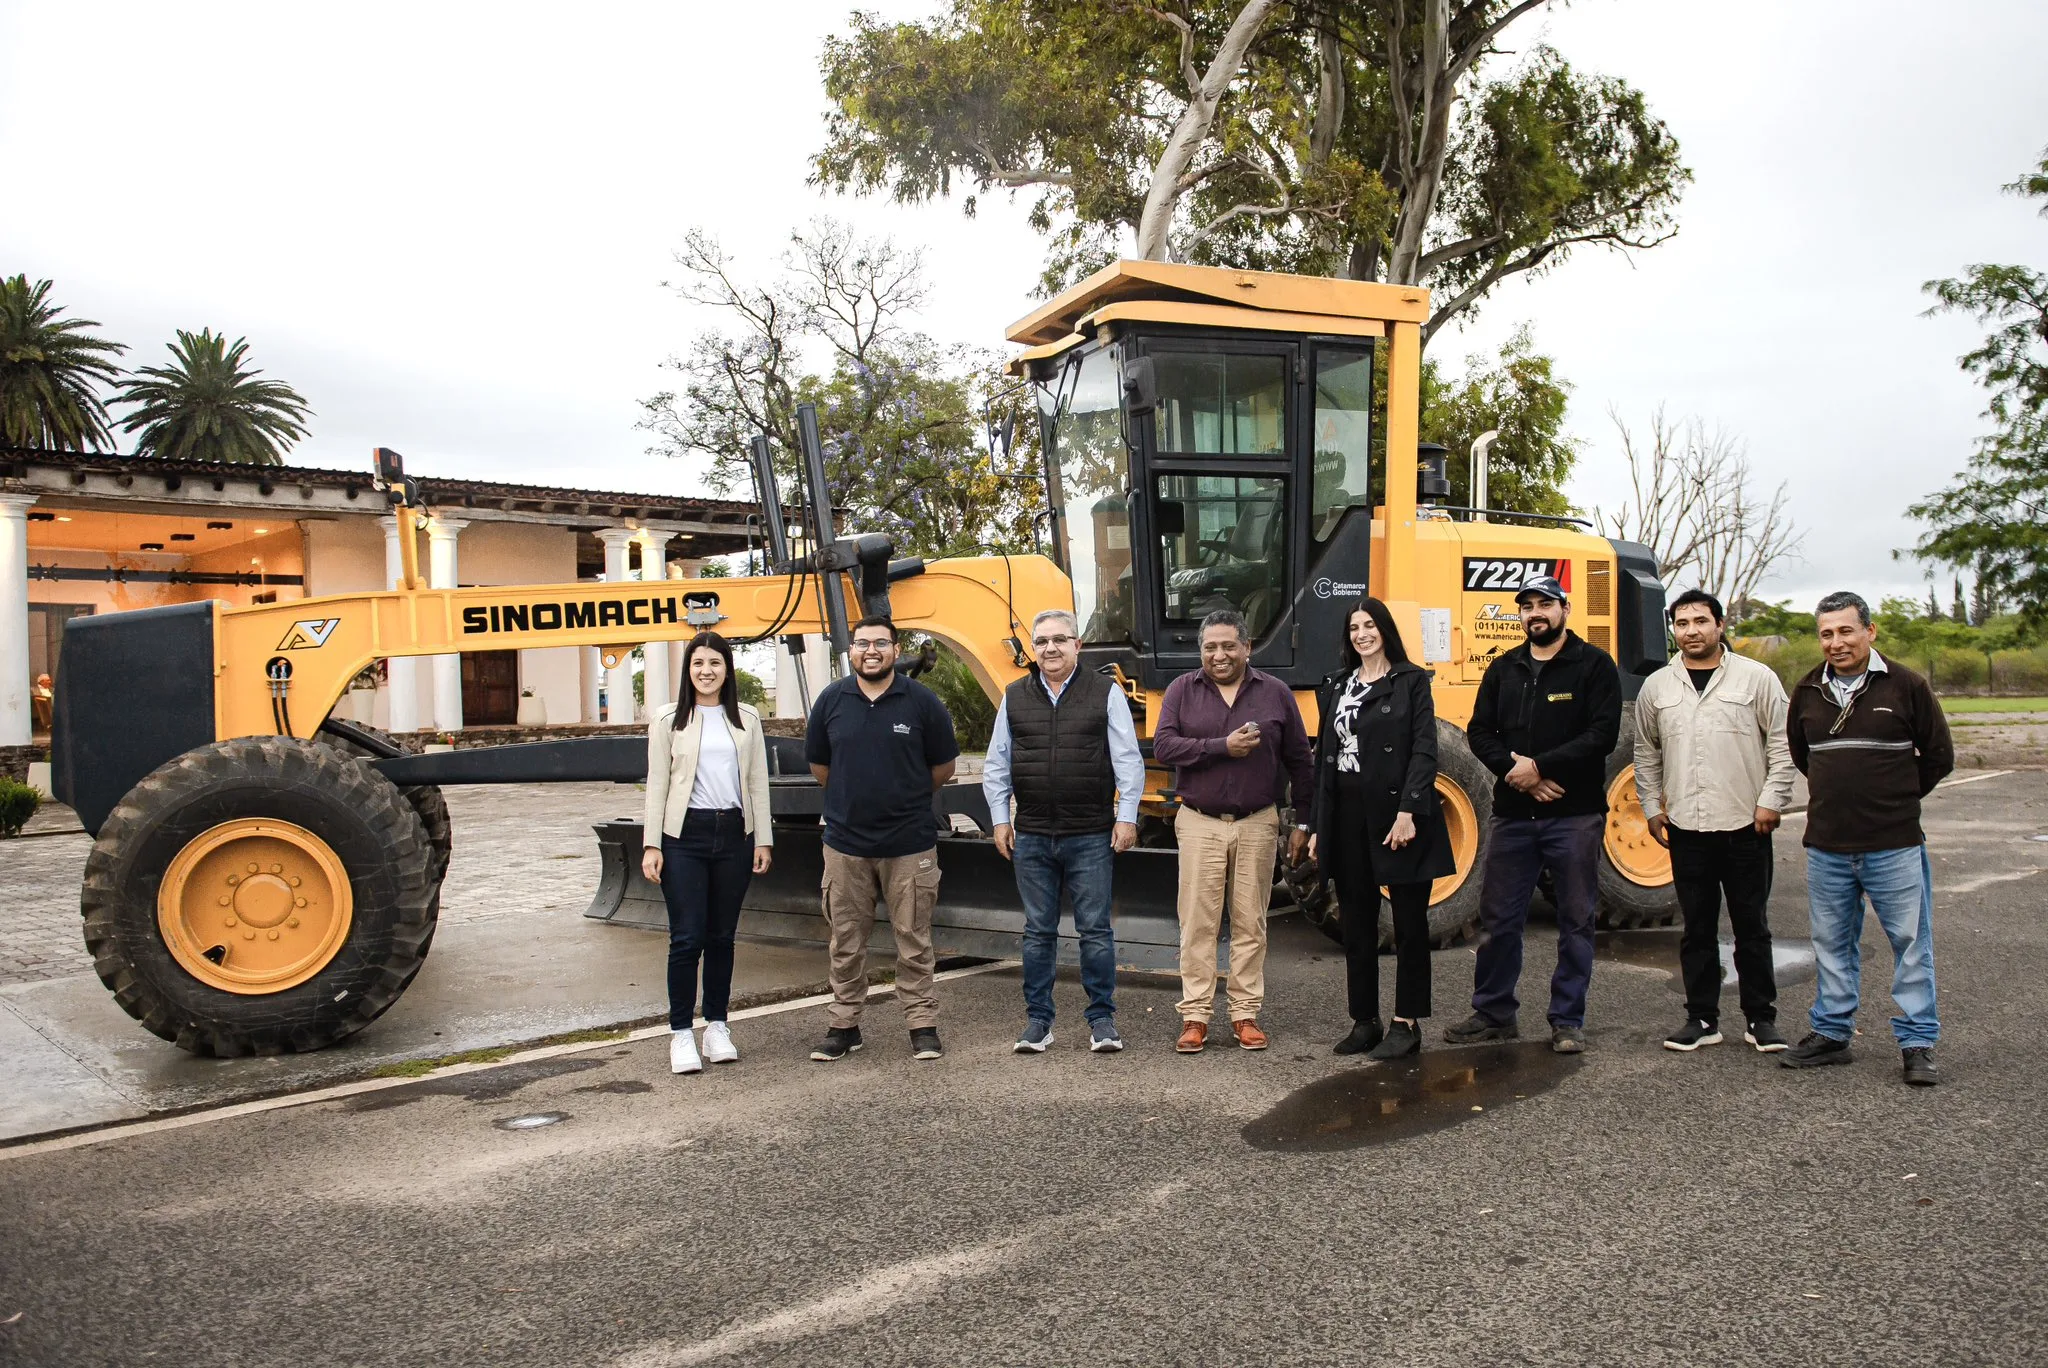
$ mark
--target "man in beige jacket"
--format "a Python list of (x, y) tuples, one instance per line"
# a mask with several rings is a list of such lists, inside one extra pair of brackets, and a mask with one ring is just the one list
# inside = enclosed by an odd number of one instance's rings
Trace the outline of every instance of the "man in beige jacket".
[(1722, 975), (1718, 939), (1720, 904), (1726, 892), (1747, 1042), (1761, 1052), (1782, 1052), (1788, 1045), (1776, 1025), (1773, 955), (1767, 913), (1774, 863), (1771, 837), (1792, 797), (1794, 772), (1786, 731), (1787, 694), (1771, 669), (1725, 648), (1723, 607), (1714, 596), (1696, 588), (1680, 594), (1667, 611), (1680, 654), (1645, 682), (1636, 700), (1636, 788), (1653, 837), (1671, 850), (1674, 885), (1684, 918), (1680, 954), (1688, 1021), (1664, 1041), (1667, 1049), (1688, 1053), (1723, 1040), (1718, 1021)]

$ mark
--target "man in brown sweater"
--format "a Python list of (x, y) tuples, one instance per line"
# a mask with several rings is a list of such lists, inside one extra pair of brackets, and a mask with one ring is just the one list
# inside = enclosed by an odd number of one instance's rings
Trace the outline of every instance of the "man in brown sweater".
[(1809, 1034), (1781, 1058), (1787, 1068), (1850, 1063), (1860, 982), (1860, 938), (1866, 897), (1894, 950), (1892, 1030), (1901, 1049), (1906, 1083), (1924, 1086), (1938, 1082), (1932, 1050), (1939, 1034), (1931, 928), (1931, 871), (1920, 821), (1920, 802), (1954, 767), (1954, 751), (1945, 717), (1926, 679), (1874, 651), (1875, 632), (1866, 602), (1854, 593), (1836, 591), (1819, 601), (1816, 630), (1826, 658), (1791, 691), (1787, 732), (1793, 763), (1809, 778), (1810, 796), (1806, 832), (1811, 930), (1816, 954), (1817, 981)]

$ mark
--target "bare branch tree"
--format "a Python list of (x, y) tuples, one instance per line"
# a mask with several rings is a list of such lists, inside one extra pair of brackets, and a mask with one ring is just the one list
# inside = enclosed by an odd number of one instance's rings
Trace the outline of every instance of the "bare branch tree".
[(1710, 429), (1696, 416), (1673, 422), (1660, 405), (1652, 414), (1646, 439), (1640, 441), (1618, 412), (1610, 409), (1629, 471), (1631, 492), (1620, 508), (1594, 510), (1596, 525), (1603, 535), (1641, 543), (1654, 553), (1666, 586), (1699, 585), (1730, 605), (1750, 599), (1771, 570), (1797, 559), (1803, 535), (1794, 527), (1784, 484), (1764, 498), (1753, 486), (1751, 464), (1743, 441), (1719, 426)]

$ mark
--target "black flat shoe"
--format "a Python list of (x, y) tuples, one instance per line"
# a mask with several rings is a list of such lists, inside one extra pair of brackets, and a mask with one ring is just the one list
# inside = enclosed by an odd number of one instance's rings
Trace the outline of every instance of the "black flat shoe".
[(1354, 1055), (1368, 1052), (1380, 1043), (1385, 1033), (1380, 1022), (1375, 1019), (1367, 1022), (1356, 1022), (1347, 1036), (1333, 1047), (1333, 1053), (1340, 1055)]
[(1368, 1057), (1377, 1061), (1386, 1061), (1419, 1054), (1421, 1046), (1420, 1025), (1396, 1020), (1389, 1028), (1380, 1043), (1370, 1050)]

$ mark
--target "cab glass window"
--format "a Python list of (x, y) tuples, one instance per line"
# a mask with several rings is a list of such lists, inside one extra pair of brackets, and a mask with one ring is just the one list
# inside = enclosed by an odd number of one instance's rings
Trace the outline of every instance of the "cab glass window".
[(1372, 358), (1370, 351), (1320, 348), (1316, 352), (1311, 527), (1314, 540), (1321, 541), (1331, 535), (1345, 511), (1370, 505)]
[(1227, 607), (1242, 612), (1254, 640), (1273, 624), (1282, 609), (1288, 560), (1285, 480), (1279, 477), (1175, 474), (1158, 476), (1155, 520), (1159, 528), (1166, 622), (1197, 623), (1209, 612)]
[(1061, 525), (1066, 537), (1076, 611), (1085, 643), (1126, 642), (1132, 637), (1131, 606), (1133, 602), (1129, 516), (1126, 498), (1128, 462), (1119, 409), (1121, 384), (1117, 352), (1105, 347), (1069, 363), (1056, 384), (1052, 427), (1053, 453), (1059, 467), (1063, 500)]
[(1159, 395), (1155, 421), (1157, 451), (1166, 453), (1279, 456), (1285, 454), (1287, 359), (1279, 355), (1250, 355), (1163, 351), (1153, 353)]

